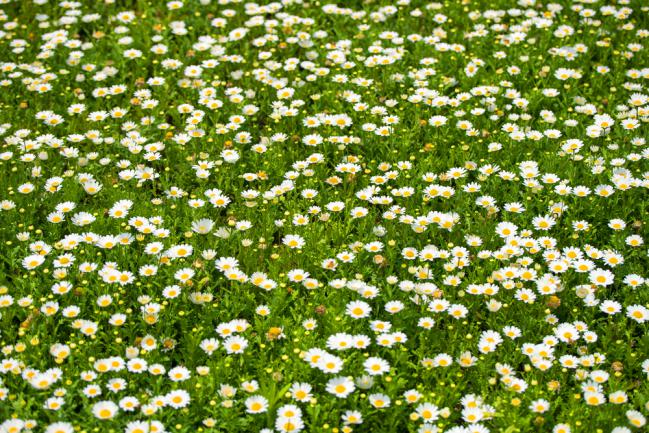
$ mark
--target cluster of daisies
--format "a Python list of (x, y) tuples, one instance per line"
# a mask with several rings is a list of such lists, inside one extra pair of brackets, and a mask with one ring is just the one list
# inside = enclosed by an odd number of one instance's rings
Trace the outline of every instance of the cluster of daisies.
[(649, 81), (649, 6), (640, 0), (342, 1), (279, 0), (262, 4), (240, 0), (98, 1), (0, 0), (0, 335), (0, 433), (175, 432), (345, 433), (358, 432), (483, 433), (495, 432), (630, 433), (647, 430), (649, 383), (648, 163)]

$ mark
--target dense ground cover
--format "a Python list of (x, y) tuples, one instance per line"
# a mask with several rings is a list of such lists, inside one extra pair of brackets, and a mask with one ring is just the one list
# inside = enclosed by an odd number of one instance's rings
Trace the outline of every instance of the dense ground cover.
[(641, 432), (649, 414), (649, 286), (647, 236), (649, 169), (647, 159), (649, 6), (643, 1), (359, 1), (324, 2), (289, 0), (260, 4), (229, 0), (140, 1), (2, 0), (0, 10), (0, 433), (177, 432), (589, 432)]

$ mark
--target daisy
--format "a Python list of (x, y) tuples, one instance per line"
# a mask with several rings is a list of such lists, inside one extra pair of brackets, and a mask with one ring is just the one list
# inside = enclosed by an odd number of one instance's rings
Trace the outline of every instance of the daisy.
[(248, 341), (244, 338), (239, 336), (233, 336), (231, 337), (227, 337), (223, 342), (223, 346), (228, 354), (240, 354), (244, 352), (248, 345)]
[(311, 391), (312, 393), (312, 386), (307, 383), (293, 383), (289, 389), (292, 398), (299, 402), (307, 402), (311, 400), (312, 396)]
[(347, 304), (346, 310), (346, 314), (355, 319), (359, 319), (368, 317), (372, 311), (370, 306), (366, 302), (360, 301), (354, 301)]
[(367, 397), (371, 405), (375, 408), (379, 409), (386, 408), (390, 406), (391, 400), (387, 395), (383, 394), (377, 394), (371, 394)]
[(266, 412), (268, 408), (268, 403), (267, 399), (262, 396), (253, 396), (245, 399), (246, 412), (253, 414), (256, 414)]
[(381, 358), (375, 357), (370, 357), (365, 360), (363, 364), (366, 372), (370, 375), (382, 375), (390, 370), (390, 366), (387, 361)]
[(330, 393), (339, 398), (345, 398), (355, 390), (355, 386), (353, 381), (346, 377), (336, 377), (328, 381), (326, 387), (326, 391)]
[(430, 403), (420, 403), (414, 412), (426, 422), (430, 422), (430, 423), (434, 422), (439, 418), (440, 414), (439, 408), (435, 405)]
[(120, 408), (114, 403), (110, 401), (101, 401), (94, 404), (92, 408), (92, 412), (95, 417), (101, 420), (108, 420), (114, 418)]
[(169, 392), (164, 398), (169, 406), (175, 409), (185, 408), (189, 404), (191, 399), (190, 395), (187, 391), (180, 389)]

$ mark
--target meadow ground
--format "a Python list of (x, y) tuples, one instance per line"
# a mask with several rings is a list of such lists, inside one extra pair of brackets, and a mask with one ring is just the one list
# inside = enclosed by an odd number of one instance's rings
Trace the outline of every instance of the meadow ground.
[(625, 433), (646, 431), (649, 412), (649, 286), (648, 231), (649, 4), (641, 0), (466, 0), (431, 2), (411, 0), (242, 2), (234, 0), (130, 1), (0, 0), (0, 433), (118, 433), (211, 432)]

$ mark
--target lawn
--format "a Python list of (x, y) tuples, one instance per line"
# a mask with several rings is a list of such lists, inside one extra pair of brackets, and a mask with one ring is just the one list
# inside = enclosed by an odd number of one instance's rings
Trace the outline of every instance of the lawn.
[(291, 433), (528, 433), (642, 433), (649, 415), (649, 162), (649, 4), (641, 0), (454, 0), (442, 2), (365, 0), (246, 2), (238, 0), (0, 0), (0, 433)]

